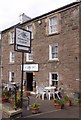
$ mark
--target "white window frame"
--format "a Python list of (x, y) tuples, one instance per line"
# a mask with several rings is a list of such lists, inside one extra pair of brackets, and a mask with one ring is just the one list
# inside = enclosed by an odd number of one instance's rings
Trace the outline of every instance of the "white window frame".
[(58, 33), (58, 16), (56, 15), (57, 16), (53, 16), (49, 18), (49, 34), (53, 34)]
[(10, 39), (9, 44), (14, 44), (14, 31), (12, 31), (8, 34), (10, 35)]
[(26, 61), (29, 62), (33, 62), (33, 48), (31, 48), (31, 53), (26, 53)]
[[(9, 82), (12, 82), (13, 81), (14, 83), (15, 75), (14, 71), (11, 72), (9, 72)], [(13, 75), (14, 72), (14, 77)]]
[[(59, 82), (59, 76), (58, 72), (50, 72), (49, 75), (49, 86), (52, 86), (52, 78), (52, 74), (57, 74), (57, 80), (53, 80), (53, 81), (58, 82)], [(57, 83), (57, 85), (58, 85), (58, 84)]]
[(14, 63), (15, 61), (15, 56), (14, 51), (10, 51), (10, 63)]
[(32, 25), (28, 25), (27, 28), (27, 30), (31, 31), (31, 39), (33, 39), (33, 26)]
[[(59, 61), (58, 60), (58, 42), (57, 44), (49, 45), (49, 60)], [(52, 51), (52, 49), (54, 46), (55, 51)], [(57, 50), (56, 48), (57, 46)], [(54, 57), (53, 58), (53, 56), (54, 56)]]

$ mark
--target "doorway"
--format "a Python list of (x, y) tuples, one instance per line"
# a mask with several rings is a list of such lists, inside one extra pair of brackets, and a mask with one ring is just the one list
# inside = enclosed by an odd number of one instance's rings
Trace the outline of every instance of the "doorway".
[(29, 91), (33, 91), (33, 73), (26, 73), (27, 86), (27, 90)]

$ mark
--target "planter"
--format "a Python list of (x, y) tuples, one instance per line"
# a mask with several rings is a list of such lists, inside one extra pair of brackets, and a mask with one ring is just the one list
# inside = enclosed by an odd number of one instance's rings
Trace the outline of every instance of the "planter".
[(40, 109), (39, 104), (33, 103), (30, 108), (31, 112), (35, 114), (38, 113), (39, 113), (39, 107)]
[(6, 97), (2, 97), (2, 103), (8, 102), (8, 98)]
[(54, 100), (54, 105), (56, 108), (57, 109), (63, 109), (64, 107), (64, 102), (61, 100)]
[(81, 98), (80, 97), (78, 101), (80, 108), (81, 106)]
[(65, 106), (71, 106), (71, 102), (70, 98), (66, 95), (65, 97), (64, 95)]
[(69, 100), (65, 102), (65, 106), (71, 106), (71, 101)]
[(33, 114), (35, 114), (39, 113), (39, 107), (37, 108), (33, 108), (31, 107), (30, 109)]
[(81, 101), (79, 104), (80, 108), (81, 106)]
[(56, 109), (62, 109), (63, 107), (63, 106), (57, 103), (54, 104), (54, 105)]

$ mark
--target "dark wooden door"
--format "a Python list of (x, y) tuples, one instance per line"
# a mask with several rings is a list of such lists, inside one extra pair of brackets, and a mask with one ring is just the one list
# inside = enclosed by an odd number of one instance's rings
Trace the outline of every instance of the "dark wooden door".
[(26, 74), (27, 78), (26, 76), (27, 80), (27, 90), (29, 91), (33, 91), (33, 73), (28, 73)]

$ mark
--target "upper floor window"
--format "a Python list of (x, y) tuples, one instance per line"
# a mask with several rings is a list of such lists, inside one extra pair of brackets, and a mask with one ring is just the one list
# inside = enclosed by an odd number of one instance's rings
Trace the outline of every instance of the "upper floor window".
[(58, 44), (53, 44), (55, 45), (49, 45), (49, 60), (58, 60)]
[(10, 34), (10, 39), (9, 43), (12, 44), (14, 43), (14, 31), (11, 31)]
[(33, 39), (33, 32), (32, 25), (28, 25), (30, 26), (27, 26), (27, 30), (31, 31), (31, 39)]
[(14, 82), (15, 74), (14, 72), (9, 72), (9, 80), (10, 82)]
[(27, 53), (26, 56), (26, 61), (28, 62), (32, 62), (33, 60), (33, 49), (31, 47), (31, 53)]
[(58, 85), (58, 83), (59, 77), (58, 72), (53, 72), (49, 73), (49, 86), (54, 86)]
[(10, 63), (14, 63), (15, 62), (15, 58), (14, 51), (13, 51), (11, 52), (10, 53)]
[(49, 18), (49, 34), (57, 33), (58, 31), (58, 17), (56, 16)]

